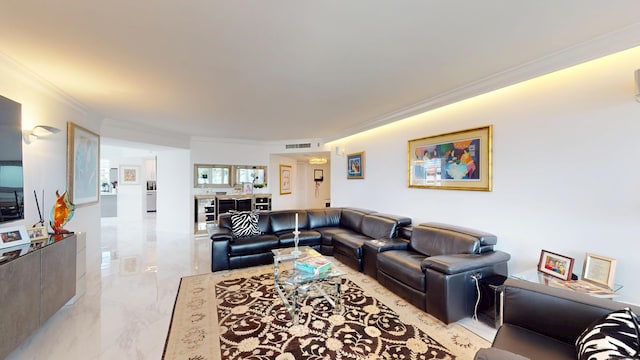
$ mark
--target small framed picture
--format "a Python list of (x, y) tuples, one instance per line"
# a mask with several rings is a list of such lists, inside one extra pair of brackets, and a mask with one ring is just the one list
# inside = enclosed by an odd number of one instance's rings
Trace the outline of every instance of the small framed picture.
[(584, 264), (583, 263), (582, 279), (600, 286), (606, 287), (613, 290), (614, 285), (616, 265), (617, 261), (614, 259), (590, 253), (586, 253)]
[(139, 184), (140, 169), (139, 166), (128, 166), (124, 165), (120, 167), (120, 174), (121, 176), (119, 184), (124, 185), (134, 185)]
[(571, 280), (574, 262), (573, 258), (565, 256), (544, 250), (542, 249), (538, 266), (538, 271), (563, 280)]
[(365, 153), (363, 150), (362, 152), (352, 153), (347, 155), (347, 179), (364, 179), (364, 169)]
[(314, 169), (314, 181), (319, 182), (323, 181), (323, 169)]
[(18, 226), (10, 227), (0, 228), (0, 248), (4, 248), (18, 246), (30, 243), (30, 239), (27, 233), (26, 229), (24, 225)]
[(34, 242), (47, 239), (48, 237), (48, 232), (46, 227), (44, 226), (39, 226), (35, 227), (27, 228), (27, 233), (31, 242)]

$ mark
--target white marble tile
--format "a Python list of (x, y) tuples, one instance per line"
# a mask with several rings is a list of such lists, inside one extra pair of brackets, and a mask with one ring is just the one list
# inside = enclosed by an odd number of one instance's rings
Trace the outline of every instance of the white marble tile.
[(96, 257), (102, 264), (87, 264), (88, 269), (101, 269), (99, 274), (87, 273), (85, 294), (74, 303), (65, 306), (9, 356), (8, 360), (39, 359), (55, 360), (60, 359), (161, 359), (161, 357), (179, 283), (181, 276), (210, 272), (210, 247), (208, 238), (182, 234), (155, 232), (155, 217), (148, 217), (143, 221), (134, 222), (120, 221), (116, 218), (103, 218), (102, 229), (101, 257)]

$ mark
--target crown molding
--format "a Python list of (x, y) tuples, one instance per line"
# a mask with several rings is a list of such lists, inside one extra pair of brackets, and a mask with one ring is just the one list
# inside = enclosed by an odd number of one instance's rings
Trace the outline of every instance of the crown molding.
[(324, 138), (325, 142), (335, 141), (353, 135), (438, 108), (528, 80), (589, 61), (635, 47), (640, 45), (640, 23), (636, 23), (619, 30), (603, 35), (582, 43), (569, 47), (533, 61), (522, 64), (435, 96), (428, 98), (409, 106), (384, 114), (361, 123), (329, 138)]
[(63, 91), (52, 83), (27, 67), (4, 53), (0, 52), (0, 65), (4, 65), (10, 71), (19, 76), (30, 85), (38, 88), (62, 102), (78, 111), (86, 114), (87, 113), (94, 112), (88, 107)]

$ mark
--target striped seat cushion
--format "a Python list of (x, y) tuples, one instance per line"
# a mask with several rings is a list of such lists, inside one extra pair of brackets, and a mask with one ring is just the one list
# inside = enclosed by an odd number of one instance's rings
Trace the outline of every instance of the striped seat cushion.
[(640, 359), (640, 345), (639, 340), (640, 328), (638, 316), (629, 308), (615, 311), (594, 322), (580, 335), (576, 341), (576, 347), (579, 360), (633, 359)]
[(235, 238), (242, 237), (260, 235), (260, 231), (258, 226), (258, 222), (259, 214), (255, 212), (243, 211), (238, 211), (231, 214), (232, 229), (233, 235)]

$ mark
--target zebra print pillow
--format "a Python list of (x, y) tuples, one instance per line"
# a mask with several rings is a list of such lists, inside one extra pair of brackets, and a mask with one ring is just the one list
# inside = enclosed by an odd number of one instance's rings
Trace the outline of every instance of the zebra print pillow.
[(577, 338), (576, 343), (579, 360), (633, 359), (640, 359), (640, 345), (639, 340), (640, 328), (638, 316), (628, 307), (622, 310), (615, 311), (594, 322)]
[(259, 235), (261, 233), (258, 226), (258, 222), (259, 214), (252, 212), (233, 212), (231, 215), (232, 228), (233, 236), (237, 238), (239, 237), (243, 237)]

